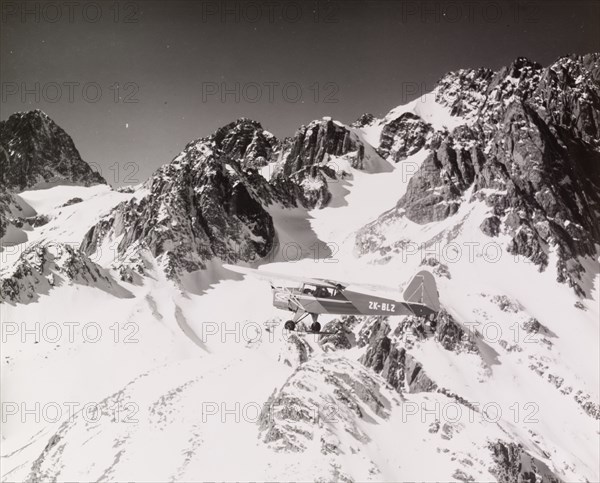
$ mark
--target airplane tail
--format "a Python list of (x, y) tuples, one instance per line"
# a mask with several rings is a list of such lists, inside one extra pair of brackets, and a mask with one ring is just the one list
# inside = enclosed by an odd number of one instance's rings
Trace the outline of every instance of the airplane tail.
[(412, 279), (403, 293), (403, 297), (405, 301), (415, 303), (420, 303), (425, 305), (436, 313), (440, 310), (439, 296), (434, 276), (428, 271), (423, 270), (417, 273)]

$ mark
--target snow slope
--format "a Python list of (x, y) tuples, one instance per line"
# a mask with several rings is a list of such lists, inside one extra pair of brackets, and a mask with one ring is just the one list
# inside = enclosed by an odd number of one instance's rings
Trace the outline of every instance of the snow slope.
[(387, 124), (405, 113), (411, 113), (420, 117), (426, 122), (432, 125), (435, 130), (442, 130), (446, 129), (452, 131), (457, 127), (467, 122), (460, 117), (451, 115), (450, 109), (436, 101), (436, 90), (425, 94), (406, 104), (398, 106), (390, 111), (384, 118), (360, 129), (363, 133), (364, 139), (373, 146), (378, 147), (380, 142), (380, 138), (383, 127)]

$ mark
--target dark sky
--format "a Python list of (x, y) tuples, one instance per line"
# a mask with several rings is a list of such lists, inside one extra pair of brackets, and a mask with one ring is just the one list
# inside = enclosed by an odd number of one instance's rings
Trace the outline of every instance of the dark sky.
[(496, 69), (522, 55), (547, 65), (563, 54), (600, 51), (600, 4), (595, 0), (438, 0), (340, 1), (171, 1), (10, 1), (2, 0), (1, 43), (2, 121), (14, 112), (41, 108), (71, 135), (85, 160), (99, 167), (108, 181), (118, 185), (144, 179), (159, 166), (169, 161), (191, 140), (211, 133), (216, 128), (240, 117), (251, 117), (278, 136), (292, 135), (299, 125), (329, 115), (348, 123), (367, 111), (379, 116), (426, 91), (447, 71), (482, 66)]

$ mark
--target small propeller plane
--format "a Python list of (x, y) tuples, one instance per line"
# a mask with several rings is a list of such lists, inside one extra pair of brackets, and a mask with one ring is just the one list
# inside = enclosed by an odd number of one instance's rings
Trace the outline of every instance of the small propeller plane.
[[(277, 308), (294, 312), (293, 318), (285, 322), (284, 328), (291, 331), (296, 330), (296, 324), (310, 315), (312, 320), (309, 332), (320, 333), (321, 326), (317, 319), (320, 314), (353, 315), (414, 315), (427, 318), (440, 310), (438, 293), (434, 276), (428, 271), (420, 271), (412, 279), (403, 293), (402, 300), (382, 296), (382, 292), (370, 286), (349, 284), (332, 280), (291, 276), (225, 264), (223, 267), (231, 271), (268, 280), (273, 292), (273, 305)], [(278, 284), (274, 281), (287, 281), (287, 285)], [(295, 283), (296, 287), (290, 287), (289, 281)]]

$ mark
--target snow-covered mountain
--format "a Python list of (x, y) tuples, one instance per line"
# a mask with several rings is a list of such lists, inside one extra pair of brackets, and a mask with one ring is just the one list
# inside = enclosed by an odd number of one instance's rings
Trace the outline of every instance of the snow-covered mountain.
[[(565, 56), (546, 68), (522, 58), (496, 73), (485, 69), (453, 71), (442, 78), (434, 91), (379, 118), (366, 114), (350, 126), (326, 117), (299, 128), (294, 136), (280, 141), (254, 120), (240, 119), (188, 144), (179, 155), (133, 189), (114, 190), (86, 171), (78, 154), (35, 139), (57, 129), (41, 112), (14, 116), (42, 120), (29, 130), (2, 127), (2, 147), (11, 146), (9, 167), (26, 158), (31, 168), (3, 178), (3, 205), (12, 218), (3, 239), (0, 287), (2, 326), (2, 481), (204, 481), (208, 480), (593, 482), (600, 479), (599, 209), (600, 205), (600, 55)], [(430, 324), (415, 316), (378, 317), (322, 316), (325, 334), (318, 336), (283, 331), (288, 314), (273, 307), (268, 283), (224, 270), (222, 263), (236, 263), (282, 273), (398, 287), (423, 267), (435, 275), (443, 308)], [(15, 202), (25, 211), (19, 228)], [(60, 178), (64, 185), (38, 185)], [(19, 158), (15, 146), (28, 146)]]
[(270, 201), (273, 194), (267, 182), (252, 168), (244, 169), (240, 163), (248, 162), (256, 151), (257, 139), (265, 139), (264, 132), (258, 123), (242, 120), (219, 130), (213, 135), (189, 144), (171, 163), (160, 168), (139, 190), (141, 194), (117, 206), (110, 216), (102, 220), (87, 233), (80, 248), (88, 254), (97, 253), (110, 243), (118, 243), (115, 254), (119, 261), (129, 266), (121, 265), (125, 277), (131, 265), (135, 265), (142, 272), (144, 253), (158, 260), (169, 277), (175, 278), (182, 270), (187, 272), (206, 268), (206, 262), (216, 257), (229, 262), (258, 260), (270, 252), (275, 234), (272, 218), (265, 210), (261, 200)]
[(5, 121), (0, 122), (0, 236), (6, 244), (27, 239), (24, 231), (45, 222), (44, 217), (35, 217), (36, 213), (15, 193), (28, 189), (33, 189), (66, 183), (87, 186), (106, 183), (106, 181), (85, 162), (81, 158), (70, 136), (44, 113), (38, 110), (13, 114)]
[(22, 191), (29, 188), (45, 186), (66, 181), (87, 186), (106, 182), (97, 172), (93, 171), (87, 163), (82, 160), (70, 136), (44, 113), (38, 109), (30, 112), (12, 114), (6, 121), (0, 122), (0, 141), (4, 155), (0, 160), (0, 178), (5, 189)]
[[(558, 255), (558, 280), (567, 282), (582, 294), (585, 289), (581, 280), (584, 268), (577, 257), (594, 257), (600, 240), (599, 216), (600, 210), (600, 72), (597, 55), (563, 57), (546, 69), (522, 57), (497, 73), (486, 70), (466, 70), (446, 75), (431, 96), (465, 121), (453, 129), (432, 133), (433, 127), (410, 112), (403, 112), (396, 119), (384, 119), (381, 135), (383, 150), (391, 150), (395, 159), (406, 156), (405, 144), (415, 151), (427, 145), (431, 152), (410, 182), (406, 193), (399, 201), (396, 208), (365, 229), (358, 238), (359, 247), (377, 244), (377, 249), (395, 250), (393, 246), (382, 243), (380, 227), (409, 220), (421, 224), (443, 220), (457, 213), (465, 200), (485, 201), (489, 209), (486, 217), (481, 219), (481, 230), (492, 238), (503, 232), (509, 236), (508, 252), (528, 257), (543, 267), (547, 265), (550, 250), (554, 249)], [(396, 225), (392, 230), (400, 233)]]

